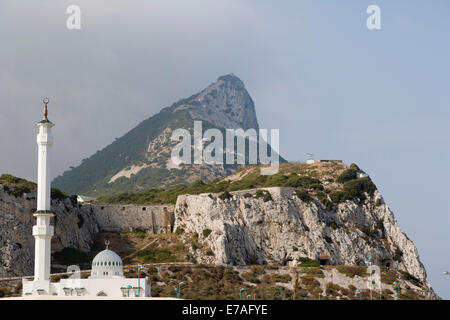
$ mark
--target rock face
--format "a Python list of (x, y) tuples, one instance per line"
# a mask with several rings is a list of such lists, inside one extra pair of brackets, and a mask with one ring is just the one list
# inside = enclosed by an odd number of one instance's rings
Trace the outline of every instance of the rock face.
[[(32, 213), (36, 210), (36, 191), (25, 193), (20, 197), (16, 197), (5, 191), (4, 187), (0, 184), (0, 277), (29, 275), (33, 274), (34, 268), (34, 239), (32, 236), (32, 226), (36, 224)], [(91, 216), (78, 211), (76, 207), (75, 208), (68, 197), (64, 200), (52, 200), (52, 209), (55, 214), (52, 223), (55, 227), (55, 234), (52, 240), (52, 250), (57, 251), (67, 247), (75, 248), (84, 251), (88, 251), (93, 243), (93, 236), (98, 230), (97, 225)]]
[(329, 258), (329, 263), (343, 265), (364, 265), (364, 261), (370, 257), (374, 265), (390, 267), (406, 271), (420, 280), (426, 280), (426, 272), (419, 258), (417, 250), (413, 243), (399, 227), (390, 209), (383, 203), (381, 195), (377, 192), (360, 204), (350, 201), (340, 204), (336, 210), (329, 211), (316, 200), (305, 202), (299, 199), (292, 188), (264, 188), (270, 193), (272, 200), (257, 197), (254, 190), (234, 192), (232, 198), (223, 200), (214, 195), (208, 194), (179, 196), (175, 210), (175, 229), (184, 230), (184, 236), (187, 240), (192, 234), (197, 235), (204, 248), (209, 248), (215, 255), (205, 254), (205, 250), (198, 249), (193, 253), (198, 262), (228, 265), (244, 265), (250, 263), (274, 262), (284, 264), (289, 261), (305, 257), (316, 259), (324, 252)]
[[(173, 205), (165, 205), (137, 206), (131, 205), (121, 206), (79, 205), (70, 201), (69, 197), (59, 200), (52, 200), (52, 210), (56, 214), (51, 223), (55, 228), (55, 234), (52, 239), (52, 252), (59, 251), (68, 247), (87, 252), (91, 249), (95, 234), (101, 231), (117, 232), (140, 229), (150, 233), (170, 233), (174, 224)], [(0, 184), (0, 278), (15, 276), (32, 275), (34, 271), (34, 238), (32, 234), (32, 227), (37, 222), (32, 213), (36, 210), (36, 190), (17, 197), (7, 192)]]
[(228, 175), (238, 168), (238, 164), (196, 165), (185, 165), (171, 161), (171, 151), (178, 141), (171, 141), (171, 135), (175, 129), (185, 129), (193, 133), (194, 121), (201, 120), (203, 131), (214, 127), (224, 133), (226, 129), (236, 129), (241, 128), (245, 130), (252, 128), (258, 130), (259, 126), (257, 121), (254, 103), (241, 80), (232, 74), (219, 77), (217, 81), (198, 93), (161, 110), (159, 113), (144, 121), (108, 146), (83, 161), (81, 165), (66, 172), (54, 180), (53, 185), (58, 188), (68, 193), (98, 196), (166, 187), (181, 184), (190, 184), (200, 179), (207, 181)]
[(188, 103), (178, 106), (176, 110), (187, 108), (193, 119), (202, 120), (210, 123), (218, 128), (242, 128), (245, 130), (252, 128), (258, 130), (259, 126), (257, 121), (254, 102), (245, 88), (244, 84), (239, 78), (232, 74), (219, 77), (217, 82), (212, 84), (197, 95), (193, 102)]

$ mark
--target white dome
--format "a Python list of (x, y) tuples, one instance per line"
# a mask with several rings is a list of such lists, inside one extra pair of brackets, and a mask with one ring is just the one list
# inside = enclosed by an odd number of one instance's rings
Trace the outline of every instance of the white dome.
[(91, 274), (90, 278), (100, 278), (123, 277), (123, 264), (121, 259), (119, 255), (112, 251), (108, 249), (106, 249), (97, 254), (94, 258), (92, 262)]

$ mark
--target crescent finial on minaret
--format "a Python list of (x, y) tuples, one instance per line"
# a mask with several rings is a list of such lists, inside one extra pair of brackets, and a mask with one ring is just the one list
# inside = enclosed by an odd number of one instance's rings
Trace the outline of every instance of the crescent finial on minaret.
[(49, 99), (48, 98), (44, 98), (43, 100), (44, 106), (45, 104), (44, 109), (44, 115), (43, 120), (48, 121), (48, 113), (47, 104), (49, 103)]

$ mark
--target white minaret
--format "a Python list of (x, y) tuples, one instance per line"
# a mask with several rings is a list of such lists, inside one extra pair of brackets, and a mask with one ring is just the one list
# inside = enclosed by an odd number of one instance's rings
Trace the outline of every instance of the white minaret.
[(50, 220), (53, 215), (51, 208), (51, 180), (50, 169), (51, 151), (53, 143), (53, 136), (51, 130), (54, 124), (47, 119), (47, 105), (49, 101), (46, 97), (43, 101), (45, 105), (44, 110), (44, 118), (37, 124), (39, 131), (37, 136), (38, 152), (38, 180), (37, 203), (37, 212), (33, 215), (37, 218), (37, 222), (33, 229), (33, 235), (35, 238), (35, 257), (33, 293), (46, 294), (50, 294), (50, 283), (49, 279), (50, 275), (51, 253), (51, 239), (54, 234), (54, 228), (50, 224)]

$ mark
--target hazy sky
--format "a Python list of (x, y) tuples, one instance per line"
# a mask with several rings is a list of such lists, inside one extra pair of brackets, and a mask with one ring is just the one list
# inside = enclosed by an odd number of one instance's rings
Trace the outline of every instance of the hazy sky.
[[(441, 273), (450, 268), (450, 256), (447, 244), (450, 240), (449, 227), (450, 153), (450, 87), (450, 4), (447, 0), (421, 1), (405, 0), (301, 1), (221, 0), (85, 1), (1, 0), (0, 5), (0, 173), (9, 173), (36, 181), (36, 123), (42, 116), (42, 97), (50, 97), (49, 117), (55, 123), (54, 176), (79, 163), (164, 107), (201, 90), (221, 75), (233, 72), (242, 79), (255, 102), (260, 128), (280, 128), (280, 153), (289, 160), (304, 160), (308, 151), (323, 159), (342, 159), (347, 163), (354, 162), (369, 173), (393, 211), (401, 227), (415, 243), (428, 272), (428, 279), (441, 297), (450, 298), (450, 280)], [(366, 8), (372, 4), (381, 6), (381, 30), (369, 31), (366, 26)], [(81, 6), (81, 30), (68, 30), (66, 9), (71, 3)]]

